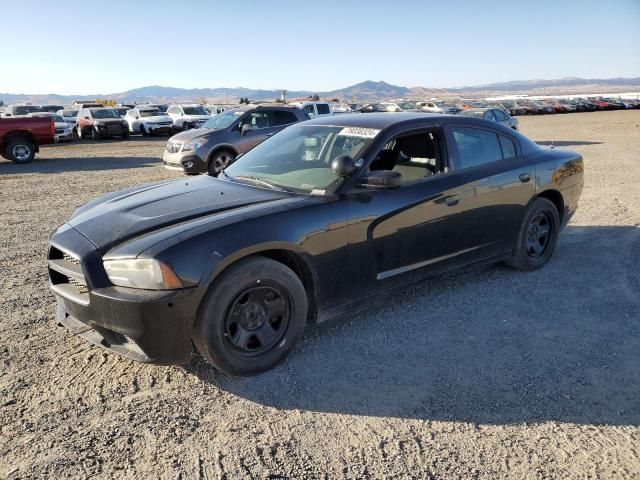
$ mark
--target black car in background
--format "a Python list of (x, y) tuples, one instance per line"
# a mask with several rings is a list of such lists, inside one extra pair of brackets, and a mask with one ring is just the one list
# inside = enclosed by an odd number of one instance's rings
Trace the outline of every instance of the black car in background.
[(217, 178), (208, 176), (149, 184), (106, 195), (82, 206), (50, 237), (48, 256), (49, 285), (57, 300), (57, 320), (86, 340), (137, 361), (170, 364), (190, 362), (193, 343), (208, 362), (223, 372), (236, 375), (252, 374), (273, 367), (292, 350), (307, 323), (321, 322), (359, 306), (380, 295), (434, 275), (475, 264), (504, 261), (518, 270), (536, 270), (550, 261), (561, 229), (575, 213), (583, 185), (583, 159), (570, 150), (542, 147), (512, 129), (480, 119), (421, 113), (325, 116), (288, 127), (243, 155)]

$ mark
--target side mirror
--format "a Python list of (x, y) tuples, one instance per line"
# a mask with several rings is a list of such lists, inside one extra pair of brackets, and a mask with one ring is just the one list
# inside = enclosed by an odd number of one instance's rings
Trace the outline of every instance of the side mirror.
[(362, 179), (361, 186), (374, 189), (392, 189), (400, 187), (402, 182), (402, 177), (400, 173), (392, 170), (377, 170), (371, 172)]
[(243, 124), (241, 128), (241, 136), (243, 136), (248, 132), (252, 130), (253, 130), (253, 128), (251, 124)]
[(354, 172), (356, 168), (353, 158), (347, 155), (341, 155), (332, 160), (331, 167), (334, 173), (340, 177), (347, 177), (351, 176)]

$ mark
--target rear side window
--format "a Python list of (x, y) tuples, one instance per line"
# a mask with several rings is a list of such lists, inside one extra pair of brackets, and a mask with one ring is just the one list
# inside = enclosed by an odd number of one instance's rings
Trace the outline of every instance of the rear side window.
[(507, 121), (509, 118), (505, 113), (499, 110), (494, 110), (494, 113), (498, 121)]
[(314, 107), (312, 103), (311, 105), (305, 105), (303, 109), (308, 115), (313, 116), (315, 115)]
[(272, 112), (273, 118), (273, 125), (276, 126), (289, 124), (297, 122), (298, 120), (295, 114), (287, 111), (276, 110)]
[(453, 127), (451, 130), (456, 144), (459, 156), (459, 163), (458, 167), (462, 169), (481, 165), (493, 162), (503, 158), (501, 149), (497, 134), (493, 132), (476, 128), (468, 127)]
[(317, 111), (319, 115), (325, 114), (329, 114), (330, 113), (330, 109), (328, 104), (316, 104)]
[(515, 157), (517, 156), (515, 144), (512, 140), (502, 135), (499, 135), (499, 139), (502, 150), (503, 158), (507, 159)]

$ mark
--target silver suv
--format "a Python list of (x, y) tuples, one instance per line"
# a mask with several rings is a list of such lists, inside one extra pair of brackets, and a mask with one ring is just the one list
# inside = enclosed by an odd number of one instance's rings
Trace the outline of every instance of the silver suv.
[(237, 156), (249, 150), (270, 136), (291, 124), (310, 119), (303, 110), (294, 107), (263, 105), (250, 105), (225, 111), (212, 117), (199, 128), (178, 133), (169, 139), (163, 157), (165, 168), (182, 171), (188, 174), (208, 173), (215, 176), (223, 169), (234, 161)]

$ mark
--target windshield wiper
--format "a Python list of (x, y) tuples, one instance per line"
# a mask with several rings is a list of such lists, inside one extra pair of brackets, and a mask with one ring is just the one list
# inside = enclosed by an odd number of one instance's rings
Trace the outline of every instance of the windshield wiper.
[(263, 185), (278, 191), (291, 191), (282, 186), (277, 184), (255, 176), (239, 176), (231, 177), (225, 173), (228, 178), (234, 179), (247, 180), (256, 184)]

